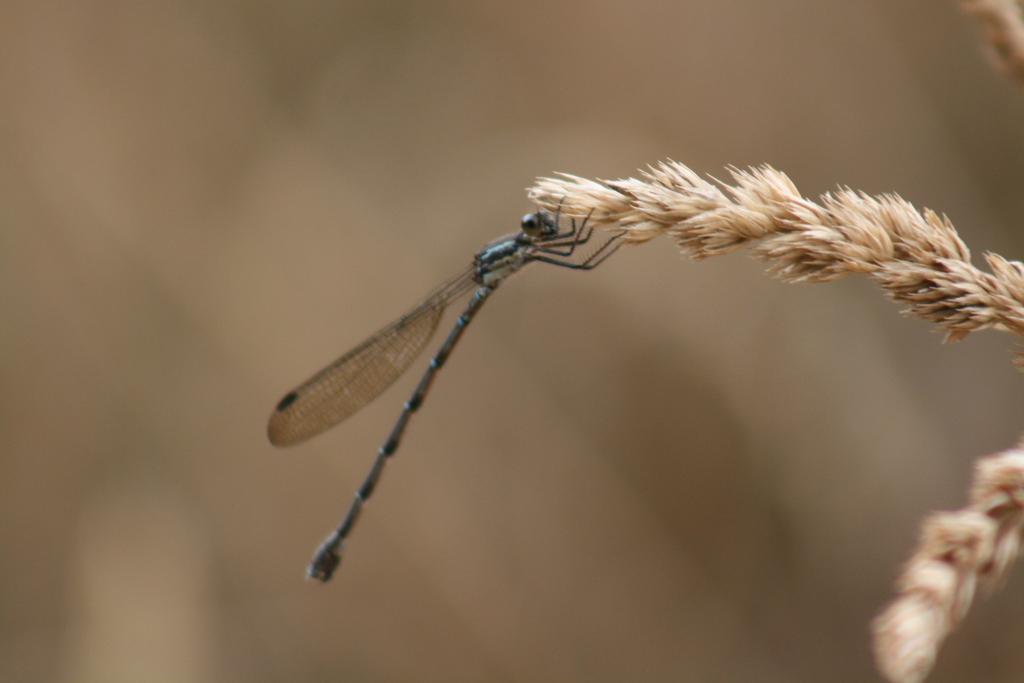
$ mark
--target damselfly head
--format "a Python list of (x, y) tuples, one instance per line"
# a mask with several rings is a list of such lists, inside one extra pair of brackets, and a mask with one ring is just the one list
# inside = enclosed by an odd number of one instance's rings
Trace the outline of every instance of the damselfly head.
[(553, 218), (549, 213), (543, 210), (540, 210), (534, 213), (527, 214), (522, 218), (521, 225), (522, 232), (528, 236), (534, 238), (545, 237), (557, 234), (557, 227)]

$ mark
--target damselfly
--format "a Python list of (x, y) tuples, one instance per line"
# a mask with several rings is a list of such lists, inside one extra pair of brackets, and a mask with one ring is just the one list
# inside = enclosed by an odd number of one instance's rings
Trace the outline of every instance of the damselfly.
[(571, 220), (569, 229), (560, 231), (558, 213), (553, 217), (543, 210), (523, 216), (520, 231), (489, 243), (477, 253), (472, 264), (429, 294), (407, 314), (392, 322), (289, 393), (276, 405), (268, 423), (268, 436), (273, 445), (284, 446), (299, 443), (346, 419), (389, 387), (419, 355), (438, 327), (443, 311), (453, 300), (475, 288), (474, 294), (432, 360), (383, 445), (339, 526), (331, 533), (317, 551), (307, 571), (310, 577), (327, 582), (341, 561), (343, 547), (366, 501), (372, 494), (388, 459), (395, 453), (411, 416), (422, 404), (437, 373), (484, 302), (503, 281), (529, 263), (535, 261), (580, 270), (592, 270), (618, 249), (620, 233), (602, 233), (601, 238), (594, 238), (594, 227)]

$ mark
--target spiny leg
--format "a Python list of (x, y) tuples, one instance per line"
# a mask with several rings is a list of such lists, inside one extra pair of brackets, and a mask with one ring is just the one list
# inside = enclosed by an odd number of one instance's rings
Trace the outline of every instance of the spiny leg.
[[(585, 244), (589, 241), (594, 231), (593, 227), (587, 228), (587, 224), (594, 210), (592, 209), (583, 219), (577, 228), (575, 219), (570, 219), (572, 228), (566, 234), (553, 237), (538, 248), (539, 252), (562, 257), (570, 257), (577, 246)], [(567, 249), (559, 249), (559, 247), (567, 247)]]
[(584, 261), (578, 264), (573, 263), (545, 256), (532, 256), (533, 260), (541, 262), (568, 268), (582, 270), (591, 270), (599, 265), (616, 251), (623, 244), (617, 239), (624, 233), (620, 233), (615, 235)]
[(486, 299), (493, 291), (494, 287), (482, 286), (475, 293), (458, 319), (445, 341), (434, 356), (416, 388), (406, 403), (388, 438), (380, 448), (374, 462), (362, 484), (355, 494), (354, 498), (341, 524), (330, 534), (317, 551), (308, 569), (308, 576), (324, 582), (328, 581), (340, 563), (344, 543), (355, 524), (364, 505), (372, 494), (381, 476), (385, 464), (396, 451), (406, 427), (413, 413), (421, 407), (438, 370), (442, 367), (464, 331)]
[(555, 246), (564, 246), (556, 243), (562, 240), (573, 240), (577, 239), (577, 233), (574, 219), (571, 223), (571, 228), (565, 232), (559, 232), (561, 208), (565, 198), (564, 196), (559, 203), (553, 218), (549, 212), (542, 209), (533, 214), (524, 217), (524, 228), (526, 219), (534, 217), (538, 220), (542, 221), (547, 227), (554, 229), (554, 234), (548, 236), (544, 238), (544, 243)]

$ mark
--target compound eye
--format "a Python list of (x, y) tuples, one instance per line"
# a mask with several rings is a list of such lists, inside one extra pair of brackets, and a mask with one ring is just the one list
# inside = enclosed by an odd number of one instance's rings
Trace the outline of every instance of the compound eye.
[(522, 231), (529, 236), (533, 237), (537, 237), (541, 235), (544, 227), (544, 224), (539, 215), (535, 213), (526, 214), (522, 219), (521, 224)]

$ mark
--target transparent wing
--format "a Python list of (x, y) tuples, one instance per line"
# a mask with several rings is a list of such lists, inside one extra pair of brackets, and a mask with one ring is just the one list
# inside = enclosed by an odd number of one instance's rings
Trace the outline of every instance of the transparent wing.
[(388, 325), (316, 374), (284, 397), (272, 412), (268, 425), (268, 436), (273, 445), (282, 446), (298, 443), (322, 432), (347, 418), (375, 398), (392, 384), (420, 354), (435, 332), (446, 305), (474, 287), (473, 270), (471, 266), (457, 276), (439, 287), (405, 315)]

